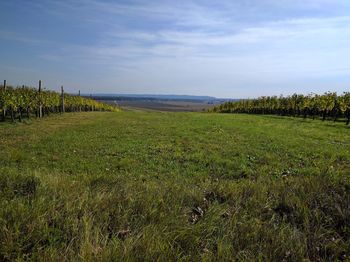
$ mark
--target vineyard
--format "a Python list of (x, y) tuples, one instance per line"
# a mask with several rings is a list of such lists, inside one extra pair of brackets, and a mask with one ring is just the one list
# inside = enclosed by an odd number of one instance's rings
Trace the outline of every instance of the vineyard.
[(350, 92), (344, 92), (341, 96), (334, 92), (329, 92), (322, 95), (312, 94), (307, 96), (295, 94), (291, 96), (283, 97), (271, 96), (264, 96), (257, 99), (242, 100), (235, 102), (227, 102), (211, 109), (212, 112), (229, 113), (263, 114), (271, 114), (285, 116), (303, 117), (305, 118), (310, 117), (314, 119), (317, 118), (324, 120), (331, 120), (336, 121), (345, 119), (347, 126), (350, 121)]
[(48, 116), (53, 113), (73, 112), (90, 111), (118, 111), (119, 109), (114, 106), (99, 102), (93, 99), (81, 97), (80, 95), (71, 95), (64, 93), (62, 87), (62, 93), (60, 94), (56, 92), (47, 90), (41, 90), (41, 82), (39, 82), (39, 90), (29, 86), (15, 87), (7, 86), (5, 81), (4, 85), (0, 87), (0, 110), (1, 116), (0, 118), (3, 122), (10, 118), (13, 122), (17, 118), (20, 122), (23, 117), (29, 118), (32, 116), (39, 117)]

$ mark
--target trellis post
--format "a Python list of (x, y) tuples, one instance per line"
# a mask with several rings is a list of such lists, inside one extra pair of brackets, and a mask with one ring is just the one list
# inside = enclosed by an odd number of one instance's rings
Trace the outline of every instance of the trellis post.
[[(2, 110), (2, 118), (4, 122), (6, 118), (6, 110), (4, 107)], [(6, 90), (6, 80), (4, 80), (3, 88), (3, 92), (7, 91)]]
[(39, 118), (42, 118), (43, 115), (41, 114), (43, 113), (42, 110), (42, 105), (41, 96), (42, 82), (43, 81), (39, 80), (39, 86), (38, 90), (39, 100), (39, 113), (38, 111), (39, 115)]
[(61, 87), (61, 112), (64, 113), (65, 112), (65, 108), (64, 95), (64, 89), (62, 85)]

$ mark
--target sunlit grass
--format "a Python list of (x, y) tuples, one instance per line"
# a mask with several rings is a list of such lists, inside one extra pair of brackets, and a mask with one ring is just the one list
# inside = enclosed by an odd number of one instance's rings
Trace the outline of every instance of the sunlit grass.
[(0, 260), (28, 259), (37, 260), (142, 260), (277, 260), (341, 260), (350, 255), (350, 181), (350, 130), (342, 124), (299, 119), (263, 116), (204, 114), (198, 113), (156, 113), (139, 112), (69, 114), (26, 123), (0, 124)]

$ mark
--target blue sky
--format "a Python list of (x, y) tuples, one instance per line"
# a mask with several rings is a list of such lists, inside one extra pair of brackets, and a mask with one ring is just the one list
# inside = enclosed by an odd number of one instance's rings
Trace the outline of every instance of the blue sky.
[(197, 1), (193, 0), (161, 1), (58, 0), (1, 0), (0, 5), (0, 77), (15, 85), (20, 84), (36, 85), (41, 78), (47, 88), (57, 90), (63, 84), (68, 92), (76, 92), (80, 89), (84, 93), (138, 93), (212, 95), (218, 97), (255, 97), (263, 95), (271, 95), (333, 91), (341, 92), (350, 90), (350, 0), (275, 0)]

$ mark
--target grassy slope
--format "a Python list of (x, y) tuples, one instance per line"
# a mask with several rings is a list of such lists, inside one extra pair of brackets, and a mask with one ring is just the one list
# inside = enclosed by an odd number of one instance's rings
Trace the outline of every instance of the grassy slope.
[(124, 112), (120, 113), (92, 113), (68, 114), (26, 124), (0, 124), (0, 260), (20, 258), (42, 259), (65, 259), (108, 260), (112, 258), (126, 260), (175, 259), (194, 260), (205, 259), (272, 260), (299, 260), (303, 258), (327, 260), (342, 259), (350, 255), (350, 131), (342, 124), (280, 117), (214, 114), (181, 113)]

